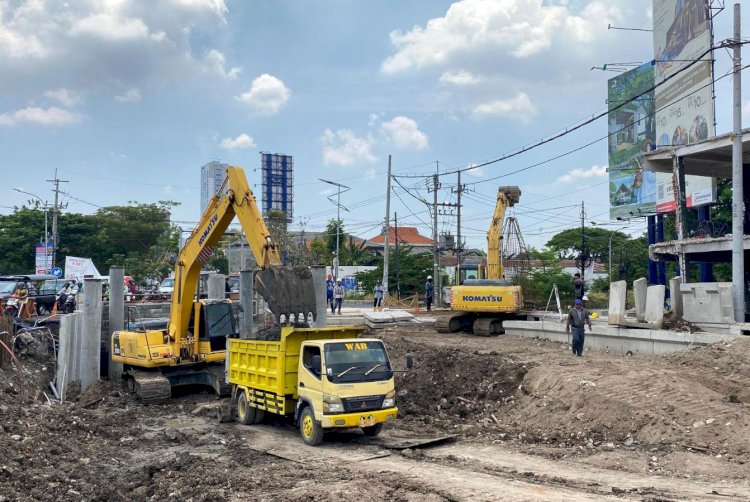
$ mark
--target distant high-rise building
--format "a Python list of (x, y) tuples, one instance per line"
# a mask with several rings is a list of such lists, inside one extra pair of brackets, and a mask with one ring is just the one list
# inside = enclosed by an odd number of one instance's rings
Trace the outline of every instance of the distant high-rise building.
[(261, 156), (262, 186), (262, 210), (263, 216), (267, 216), (270, 211), (283, 211), (286, 215), (287, 221), (291, 222), (293, 218), (293, 171), (294, 161), (293, 156), (281, 154), (273, 154), (262, 151)]
[(201, 213), (204, 212), (210, 200), (220, 189), (225, 180), (228, 164), (224, 164), (218, 161), (211, 161), (201, 167)]

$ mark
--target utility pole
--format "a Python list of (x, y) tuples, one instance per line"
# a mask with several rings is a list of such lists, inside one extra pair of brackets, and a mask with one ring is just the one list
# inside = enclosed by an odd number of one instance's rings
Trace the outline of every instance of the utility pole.
[(457, 187), (455, 191), (457, 195), (457, 232), (456, 255), (457, 259), (456, 278), (456, 284), (460, 284), (461, 257), (462, 253), (461, 219), (461, 195), (464, 190), (464, 188), (461, 182), (461, 171), (459, 170), (457, 174), (458, 179), (457, 182)]
[(744, 200), (743, 177), (742, 141), (741, 60), (741, 38), (740, 3), (735, 3), (734, 8), (733, 87), (733, 137), (732, 160), (732, 271), (734, 317), (736, 322), (745, 322), (745, 276), (743, 239), (745, 234), (744, 227)]
[(582, 201), (581, 208), (581, 248), (580, 261), (581, 275), (581, 279), (585, 281), (585, 274), (586, 260), (584, 255), (585, 253), (585, 232), (584, 228), (585, 222), (585, 210), (584, 201)]
[(54, 179), (45, 181), (53, 183), (55, 187), (54, 189), (55, 195), (53, 211), (52, 234), (53, 241), (52, 262), (52, 268), (55, 267), (58, 244), (58, 215), (60, 207), (59, 198), (60, 189), (59, 187), (60, 183), (65, 183), (69, 180), (60, 180), (57, 175), (57, 169), (55, 169), (55, 175)]
[(441, 296), (439, 276), (439, 255), (438, 232), (438, 201), (439, 175), (435, 174), (433, 177), (433, 251), (434, 255), (433, 264), (433, 274), (434, 294), (437, 301), (437, 305), (441, 305)]
[[(340, 199), (341, 194), (350, 190), (351, 188), (345, 185), (325, 179), (320, 179), (318, 180), (337, 187), (337, 197), (335, 202), (332, 198), (332, 195), (327, 197), (329, 201), (335, 204), (337, 208), (336, 242), (336, 247), (333, 265), (334, 275), (334, 279), (339, 280), (339, 260), (340, 238), (341, 221), (340, 216), (340, 211), (343, 207), (345, 211), (349, 212), (348, 208), (341, 206)], [(343, 187), (345, 190), (341, 191)]]
[(401, 300), (400, 299), (400, 273), (399, 250), (398, 225), (397, 214), (398, 213), (394, 212), (394, 222), (395, 244), (395, 249), (396, 271), (396, 289), (397, 299)]
[(384, 231), (385, 236), (384, 239), (384, 252), (383, 275), (382, 284), (384, 292), (383, 304), (387, 304), (388, 286), (389, 262), (389, 238), (390, 230), (389, 226), (390, 220), (390, 206), (391, 184), (391, 155), (389, 155), (388, 160), (387, 188), (386, 209)]

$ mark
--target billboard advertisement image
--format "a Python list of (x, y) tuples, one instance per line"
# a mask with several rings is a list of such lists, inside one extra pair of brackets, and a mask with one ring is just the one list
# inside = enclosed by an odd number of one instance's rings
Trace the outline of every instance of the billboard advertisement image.
[(642, 169), (642, 154), (653, 149), (655, 138), (654, 93), (652, 89), (654, 82), (654, 67), (650, 62), (608, 80), (608, 130), (609, 134), (608, 149), (610, 219), (625, 218), (646, 214), (653, 214), (656, 210), (656, 178), (655, 173)]
[[(656, 112), (656, 146), (676, 146), (694, 143), (715, 135), (714, 108), (712, 97), (712, 54), (708, 50), (711, 46), (711, 22), (708, 0), (653, 0), (653, 38), (656, 78), (657, 83), (673, 75), (669, 81), (658, 86), (655, 92)], [(715, 202), (715, 181), (711, 178), (688, 176), (686, 180), (688, 207)], [(672, 186), (672, 174), (658, 172), (656, 211), (661, 212), (674, 211), (675, 207)], [(695, 59), (705, 60), (686, 68)]]

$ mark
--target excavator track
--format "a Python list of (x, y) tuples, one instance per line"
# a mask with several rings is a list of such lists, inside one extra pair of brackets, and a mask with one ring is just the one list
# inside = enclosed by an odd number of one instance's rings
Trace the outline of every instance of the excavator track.
[(468, 314), (465, 312), (454, 312), (449, 315), (444, 317), (437, 317), (435, 324), (435, 328), (438, 333), (454, 333), (462, 331), (467, 323), (467, 318), (472, 314)]
[(131, 388), (140, 402), (144, 404), (155, 404), (167, 402), (171, 399), (171, 384), (169, 379), (160, 373), (156, 372), (151, 372), (132, 370), (128, 373), (132, 381)]
[(491, 317), (481, 317), (474, 320), (472, 328), (472, 333), (477, 336), (496, 336), (504, 333), (504, 330), (502, 326), (502, 319)]

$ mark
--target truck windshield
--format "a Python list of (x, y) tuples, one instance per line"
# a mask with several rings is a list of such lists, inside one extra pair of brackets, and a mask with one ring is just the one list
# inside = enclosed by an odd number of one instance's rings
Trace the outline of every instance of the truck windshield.
[(325, 361), (329, 380), (335, 383), (386, 380), (392, 377), (391, 367), (384, 347), (382, 342), (369, 342), (351, 342), (331, 343), (325, 344)]

